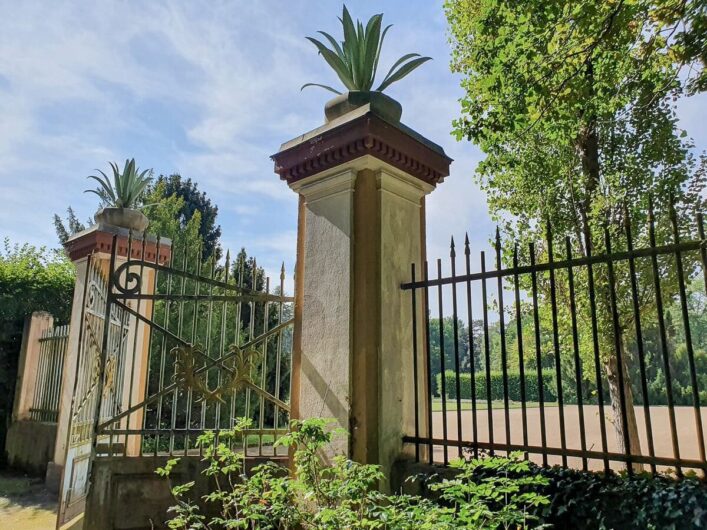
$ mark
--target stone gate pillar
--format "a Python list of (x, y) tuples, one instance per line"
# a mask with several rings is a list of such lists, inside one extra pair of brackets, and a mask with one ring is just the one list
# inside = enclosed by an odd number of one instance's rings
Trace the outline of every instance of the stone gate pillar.
[[(163, 263), (169, 261), (171, 254), (171, 240), (161, 238), (158, 249), (156, 238), (148, 235), (143, 248), (142, 235), (134, 235), (129, 245), (129, 230), (111, 225), (97, 224), (71, 237), (65, 244), (65, 250), (75, 266), (76, 274), (67, 346), (63, 370), (54, 460), (48, 466), (46, 483), (52, 490), (59, 490), (65, 469), (71, 425), (71, 419), (79, 356), (89, 354), (85, 329), (85, 308), (88, 304), (90, 275), (87, 273), (90, 259), (93, 267), (99, 269), (107, 287), (110, 260), (114, 240), (116, 245), (116, 267), (127, 259), (129, 246), (132, 259)], [(148, 367), (148, 333), (145, 324), (134, 318), (130, 318), (126, 346), (130, 353), (127, 357), (125, 368), (127, 374), (133, 373), (132, 386), (128, 386), (129, 376), (124, 379), (123, 399), (125, 403), (137, 404), (144, 394)], [(143, 271), (142, 294), (151, 294), (154, 287), (154, 271), (148, 268)], [(139, 454), (138, 436), (128, 438), (127, 455)], [(139, 308), (133, 304), (142, 316), (149, 316), (151, 309), (151, 301), (141, 303)], [(140, 428), (137, 420), (133, 420), (129, 428)]]
[[(274, 158), (276, 171), (299, 196), (297, 259), (295, 278), (295, 332), (293, 358), (292, 413), (294, 418), (331, 417), (351, 435), (337, 447), (359, 462), (381, 464), (385, 472), (403, 452), (402, 434), (414, 434), (414, 401), (411, 297), (399, 287), (410, 279), (412, 262), (420, 272), (425, 259), (425, 198), (448, 175), (451, 161), (442, 148), (397, 121), (385, 117), (387, 112), (370, 104), (353, 110), (312, 131), (283, 144)], [(425, 402), (419, 401), (421, 432), (425, 432)], [(426, 385), (427, 375), (418, 365), (420, 390)], [(418, 319), (425, 315), (421, 304), (417, 310)]]

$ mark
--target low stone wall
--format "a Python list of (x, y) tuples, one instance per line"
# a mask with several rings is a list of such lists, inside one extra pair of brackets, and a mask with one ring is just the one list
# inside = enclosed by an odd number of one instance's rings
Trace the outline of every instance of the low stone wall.
[(9, 467), (20, 470), (32, 476), (45, 477), (48, 463), (53, 460), (58, 426), (54, 423), (45, 423), (26, 420), (14, 421), (8, 430), (5, 447), (5, 451)]
[[(173, 470), (169, 481), (157, 475), (154, 469), (165, 465), (169, 457), (136, 457), (98, 458), (94, 463), (92, 471), (92, 481), (83, 521), (83, 530), (151, 530), (166, 529), (167, 509), (175, 503), (170, 491), (170, 481), (174, 485), (195, 481), (192, 498), (199, 498), (210, 490), (209, 480), (200, 473), (207, 465), (197, 456), (182, 458)], [(250, 458), (246, 461), (248, 469), (268, 461), (276, 461), (286, 466), (287, 458)]]

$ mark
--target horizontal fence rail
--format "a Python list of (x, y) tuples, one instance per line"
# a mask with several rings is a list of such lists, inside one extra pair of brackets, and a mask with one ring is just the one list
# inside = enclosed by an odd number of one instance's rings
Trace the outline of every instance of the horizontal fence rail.
[(400, 287), (409, 294), (412, 307), (412, 349), (414, 376), (414, 432), (408, 432), (403, 441), (414, 445), (417, 460), (446, 464), (453, 458), (520, 451), (539, 464), (595, 470), (683, 474), (687, 471), (707, 472), (703, 423), (707, 418), (707, 273), (707, 247), (702, 216), (698, 215), (692, 231), (682, 225), (671, 203), (669, 214), (656, 219), (651, 208), (645, 227), (631, 221), (627, 215), (599, 234), (587, 231), (580, 237), (557, 238), (548, 227), (546, 240), (523, 249), (517, 244), (503, 242), (497, 229), (492, 261), (482, 251), (474, 268), (468, 236), (464, 243), (462, 267), (459, 271), (453, 238), (448, 265), (437, 259), (434, 271), (427, 262), (421, 269), (412, 264), (410, 281)]
[(58, 421), (59, 404), (61, 391), (64, 362), (67, 347), (69, 331), (69, 325), (62, 325), (45, 330), (39, 339), (39, 353), (37, 366), (32, 368), (37, 370), (34, 392), (31, 407), (29, 408), (30, 418), (34, 421), (53, 423)]

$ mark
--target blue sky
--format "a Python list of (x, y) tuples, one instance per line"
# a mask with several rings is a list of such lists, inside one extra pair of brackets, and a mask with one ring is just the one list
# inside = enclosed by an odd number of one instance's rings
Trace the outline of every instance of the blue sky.
[[(178, 172), (195, 180), (219, 206), (224, 246), (235, 250), (244, 245), (272, 273), (283, 259), (291, 271), (295, 251), (296, 197), (274, 173), (270, 157), (283, 142), (323, 123), (323, 106), (330, 94), (315, 88), (299, 91), (304, 82), (337, 83), (334, 76), (304, 37), (322, 28), (338, 36), (341, 2), (328, 0), (262, 0), (139, 2), (16, 2), (0, 0), (0, 198), (0, 237), (40, 245), (57, 245), (51, 217), (72, 205), (83, 221), (96, 211), (95, 195), (81, 193), (90, 183), (84, 178), (96, 168), (107, 168), (107, 161), (135, 157), (139, 165), (159, 173)], [(482, 195), (471, 178), (481, 153), (469, 143), (458, 143), (450, 136), (451, 120), (458, 114), (459, 79), (448, 72), (449, 50), (441, 1), (421, 0), (346, 2), (355, 17), (364, 18), (382, 10), (393, 27), (388, 35), (380, 69), (385, 71), (398, 56), (413, 51), (435, 58), (388, 91), (403, 104), (403, 122), (442, 146), (454, 160), (451, 176), (431, 195), (428, 204), (428, 246), (430, 258), (447, 255), (450, 234), (461, 239), (467, 230), (476, 248), (485, 248), (493, 229)], [(680, 103), (681, 124), (694, 136), (699, 151), (707, 149), (707, 98), (702, 96)]]

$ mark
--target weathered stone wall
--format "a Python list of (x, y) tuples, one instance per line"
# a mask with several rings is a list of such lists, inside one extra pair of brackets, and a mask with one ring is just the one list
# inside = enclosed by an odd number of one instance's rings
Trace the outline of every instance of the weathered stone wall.
[[(157, 475), (154, 469), (165, 465), (169, 457), (134, 457), (98, 458), (93, 463), (91, 484), (83, 520), (83, 530), (158, 530), (167, 528), (165, 521), (169, 516), (167, 509), (175, 503), (170, 491), (170, 481), (174, 485), (195, 481), (191, 499), (198, 499), (214, 489), (208, 479), (201, 474), (206, 465), (198, 456), (182, 458), (173, 471), (169, 480)], [(268, 461), (280, 462), (283, 466), (287, 465), (285, 458), (250, 458), (246, 461), (248, 469)]]
[(20, 420), (12, 423), (8, 431), (5, 448), (8, 465), (13, 468), (34, 476), (44, 477), (46, 472), (48, 463), (53, 459), (57, 429), (57, 425), (53, 423), (46, 423)]

